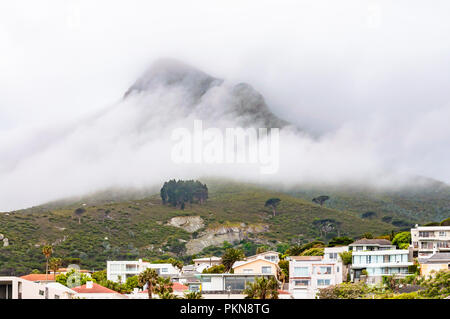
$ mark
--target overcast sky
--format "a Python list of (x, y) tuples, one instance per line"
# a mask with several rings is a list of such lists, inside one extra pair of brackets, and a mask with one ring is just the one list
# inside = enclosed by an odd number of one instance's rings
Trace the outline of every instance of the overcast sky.
[(450, 126), (450, 1), (378, 1), (374, 0), (334, 1), (308, 0), (282, 1), (176, 1), (48, 0), (30, 1), (16, 0), (0, 2), (0, 132), (4, 141), (10, 132), (32, 127), (70, 121), (102, 109), (120, 99), (126, 90), (151, 62), (160, 57), (173, 57), (187, 62), (215, 76), (236, 82), (248, 82), (264, 95), (271, 109), (277, 114), (311, 131), (326, 134), (345, 132), (376, 144), (380, 153), (391, 154), (388, 158), (396, 168), (403, 167), (406, 172), (428, 176), (450, 182)]

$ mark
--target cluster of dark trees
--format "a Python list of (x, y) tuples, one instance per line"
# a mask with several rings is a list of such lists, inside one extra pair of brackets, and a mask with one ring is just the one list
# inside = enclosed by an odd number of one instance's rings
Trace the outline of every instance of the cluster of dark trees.
[(208, 189), (206, 185), (197, 180), (196, 181), (192, 180), (185, 181), (181, 180), (176, 181), (174, 179), (164, 183), (163, 187), (161, 188), (160, 193), (161, 198), (164, 205), (168, 204), (175, 207), (179, 206), (182, 209), (184, 209), (186, 203), (198, 203), (203, 204), (208, 198)]

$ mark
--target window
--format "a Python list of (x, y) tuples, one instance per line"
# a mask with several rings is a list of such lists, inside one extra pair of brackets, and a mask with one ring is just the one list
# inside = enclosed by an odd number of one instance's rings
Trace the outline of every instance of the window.
[(232, 290), (243, 290), (249, 282), (253, 282), (254, 280), (254, 278), (247, 278), (243, 276), (244, 277), (225, 277), (224, 279), (225, 281), (224, 286), (225, 284), (225, 289), (228, 289), (228, 287)]
[(318, 279), (317, 281), (317, 285), (319, 286), (323, 286), (330, 285), (330, 279)]
[(271, 255), (263, 257), (267, 260), (275, 262), (277, 258), (277, 256)]
[(161, 273), (168, 273), (168, 268), (161, 268)]
[(209, 277), (201, 277), (201, 281), (204, 282), (211, 282), (211, 277), (207, 276)]
[(419, 237), (423, 237), (425, 238), (429, 237), (433, 237), (433, 233), (432, 232), (424, 231), (420, 231), (419, 233)]
[(124, 265), (120, 264), (111, 264), (111, 271), (115, 272), (119, 272), (122, 271), (123, 267), (122, 266)]
[(297, 277), (308, 276), (309, 274), (308, 267), (294, 267), (294, 276)]
[(370, 257), (373, 257), (369, 255), (367, 256), (366, 257), (366, 264), (370, 264), (372, 262), (372, 258)]
[(44, 296), (44, 290), (39, 290), (39, 295)]
[(243, 272), (246, 273), (252, 273), (253, 271), (253, 269), (244, 269)]
[(433, 249), (433, 243), (431, 242), (421, 242), (421, 249)]
[(127, 264), (126, 267), (126, 271), (137, 271), (137, 265), (133, 264)]
[(331, 274), (331, 267), (327, 267), (329, 266), (325, 267), (319, 267), (318, 270), (318, 272), (316, 273), (321, 274)]
[(294, 282), (294, 286), (299, 287), (304, 287), (309, 286), (309, 280), (295, 280)]
[(438, 248), (450, 248), (450, 243), (445, 241), (441, 241), (436, 244), (438, 244)]
[(200, 285), (189, 285), (189, 291), (193, 291), (197, 292), (200, 291)]
[(339, 266), (337, 266), (337, 267), (337, 271), (339, 274), (340, 270)]
[(268, 274), (272, 273), (272, 268), (269, 266), (263, 266), (262, 269), (262, 273), (265, 274), (267, 273)]
[(445, 237), (446, 236), (446, 232), (444, 231), (439, 231), (439, 236), (441, 237)]
[(329, 259), (337, 259), (337, 253), (329, 253)]

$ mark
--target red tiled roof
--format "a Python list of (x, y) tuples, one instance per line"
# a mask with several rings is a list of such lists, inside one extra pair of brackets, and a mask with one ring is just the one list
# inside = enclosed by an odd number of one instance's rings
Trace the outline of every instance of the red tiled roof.
[[(178, 282), (174, 282), (172, 287), (174, 292), (176, 291), (177, 292), (184, 292), (184, 291), (188, 290), (188, 287)], [(145, 290), (140, 293), (148, 293), (148, 290)]]
[(20, 278), (31, 281), (55, 281), (55, 275), (53, 274), (48, 274), (48, 280), (46, 274), (27, 274), (29, 275), (21, 276)]
[(87, 284), (72, 288), (71, 289), (78, 293), (112, 293), (119, 294), (118, 292), (105, 287), (100, 285), (96, 283), (92, 283), (92, 288), (86, 288), (86, 285)]

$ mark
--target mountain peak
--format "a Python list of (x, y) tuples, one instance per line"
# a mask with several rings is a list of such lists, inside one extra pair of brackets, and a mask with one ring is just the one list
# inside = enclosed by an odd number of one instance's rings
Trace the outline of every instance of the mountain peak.
[(170, 87), (179, 85), (185, 87), (195, 95), (199, 97), (205, 93), (210, 87), (221, 84), (223, 80), (215, 78), (185, 63), (175, 59), (163, 58), (155, 61), (144, 73), (127, 91), (124, 97), (126, 97), (131, 94), (146, 91), (150, 91), (160, 86)]

